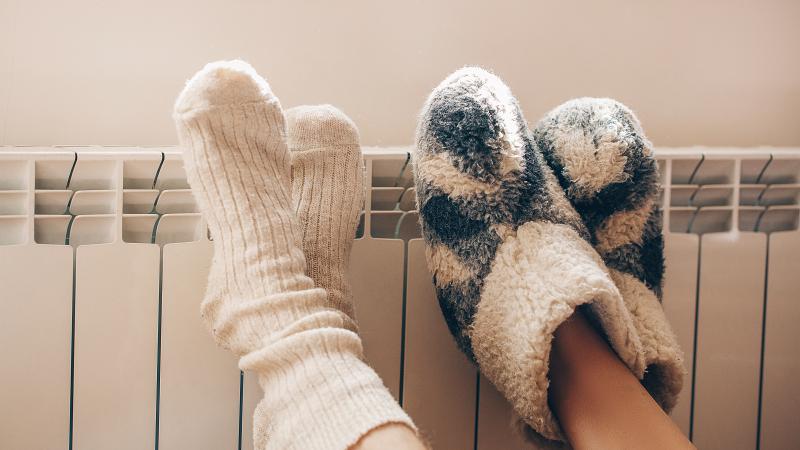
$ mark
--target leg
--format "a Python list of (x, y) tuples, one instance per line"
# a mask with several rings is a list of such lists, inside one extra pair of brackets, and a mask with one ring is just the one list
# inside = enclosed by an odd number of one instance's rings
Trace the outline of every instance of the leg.
[(554, 171), (570, 202), (576, 209), (589, 230), (596, 250), (603, 259), (623, 298), (642, 342), (646, 368), (641, 382), (660, 406), (668, 413), (675, 405), (683, 384), (684, 366), (682, 353), (660, 304), (664, 265), (660, 210), (658, 206), (658, 170), (651, 144), (632, 111), (620, 103), (610, 99), (581, 98), (569, 101), (554, 109), (541, 120), (534, 131), (534, 137), (548, 164)]
[(432, 272), (440, 307), (458, 344), (514, 408), (526, 437), (542, 445), (543, 441), (565, 441), (565, 437), (548, 404), (548, 365), (554, 331), (582, 304), (590, 304), (588, 309), (627, 368), (640, 377), (645, 368), (641, 343), (621, 297), (600, 258), (588, 242), (589, 234), (578, 213), (573, 209), (531, 138), (521, 111), (509, 88), (496, 76), (478, 68), (464, 68), (451, 75), (433, 91), (423, 109), (417, 132), (417, 146), (414, 158), (416, 190), (429, 267)]
[(637, 379), (619, 359), (579, 310), (556, 330), (550, 361), (550, 375), (549, 402), (573, 448), (577, 450), (588, 449), (690, 449), (694, 447), (661, 408)]
[[(363, 200), (364, 189), (362, 160), (357, 127), (344, 113), (329, 105), (295, 107), (287, 110), (287, 139), (292, 158), (292, 194), (295, 210), (301, 226), (303, 250), (306, 258), (306, 271), (316, 284), (327, 291), (328, 306), (341, 311), (356, 321), (351, 288), (346, 276), (348, 269), (351, 249)], [(414, 430), (403, 424), (386, 424), (367, 433), (353, 448), (359, 450), (399, 449), (421, 450), (425, 448)]]
[(404, 425), (398, 424), (387, 424), (373, 430), (364, 436), (351, 450), (382, 450), (387, 449), (410, 450), (426, 450), (430, 448), (424, 445), (416, 433), (410, 428)]
[(410, 429), (414, 426), (373, 371), (363, 361), (361, 340), (353, 330), (353, 321), (345, 314), (328, 306), (327, 293), (305, 274), (306, 264), (291, 196), (291, 157), (284, 138), (285, 131), (284, 114), (268, 85), (247, 63), (236, 61), (210, 64), (193, 77), (176, 102), (174, 116), (182, 148), (187, 176), (214, 239), (215, 252), (202, 313), (217, 342), (240, 357), (240, 368), (257, 373), (264, 395), (253, 420), (257, 449), (340, 450), (351, 447), (370, 431), (386, 424), (401, 424)]

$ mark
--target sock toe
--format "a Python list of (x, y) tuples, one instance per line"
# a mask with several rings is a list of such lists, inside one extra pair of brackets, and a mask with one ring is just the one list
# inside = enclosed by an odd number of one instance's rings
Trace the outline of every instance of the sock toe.
[(250, 64), (241, 60), (234, 60), (230, 61), (220, 61), (209, 63), (189, 80), (176, 101), (174, 108), (175, 114), (180, 114), (195, 110), (203, 110), (217, 106), (221, 106), (271, 100), (275, 98), (266, 80), (260, 76)]
[(332, 148), (346, 146), (359, 145), (359, 136), (358, 129), (350, 118), (340, 110), (333, 106), (325, 104), (326, 105), (307, 105), (294, 107), (286, 111), (287, 129), (287, 143), (292, 150), (299, 151), (318, 148)]
[(580, 210), (580, 204), (593, 203), (631, 208), (656, 195), (657, 167), (653, 158), (652, 145), (647, 139), (638, 120), (632, 111), (620, 102), (607, 98), (577, 98), (564, 103), (551, 111), (537, 124), (534, 135), (547, 161), (561, 181), (567, 195)]
[(465, 67), (451, 74), (434, 89), (423, 109), (417, 132), (417, 140), (420, 150), (433, 154), (447, 152), (461, 171), (480, 181), (493, 183), (515, 170), (521, 170), (523, 166), (525, 121), (517, 102), (507, 85), (497, 76), (483, 69), (475, 67)]

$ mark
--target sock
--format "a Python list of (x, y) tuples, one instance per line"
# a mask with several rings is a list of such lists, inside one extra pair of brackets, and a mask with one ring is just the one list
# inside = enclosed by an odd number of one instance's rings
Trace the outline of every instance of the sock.
[(329, 105), (295, 107), (286, 111), (288, 132), (287, 138), (292, 157), (292, 193), (295, 209), (302, 228), (302, 245), (306, 260), (306, 272), (314, 281), (316, 285), (327, 290), (329, 305), (355, 319), (351, 288), (346, 277), (352, 245), (364, 199), (364, 185), (362, 159), (357, 128), (345, 114)]
[(664, 266), (661, 212), (657, 204), (658, 192), (658, 168), (652, 152), (652, 145), (647, 139), (637, 118), (627, 107), (611, 99), (583, 98), (569, 101), (549, 112), (539, 123), (534, 131), (534, 137), (568, 197), (588, 227), (595, 248), (604, 260), (633, 318), (644, 347), (646, 370), (641, 381), (661, 407), (668, 412), (674, 407), (683, 384), (683, 356), (660, 304)]
[(265, 393), (254, 418), (254, 435), (257, 449), (347, 449), (369, 430), (386, 423), (412, 424), (372, 369), (363, 364), (361, 340), (348, 326), (350, 319), (344, 314), (327, 306), (327, 293), (306, 276), (300, 229), (291, 200), (290, 154), (284, 140), (285, 122), (279, 102), (266, 83), (246, 62), (234, 61), (209, 64), (189, 81), (176, 102), (174, 115), (188, 178), (214, 241), (214, 255), (206, 295), (200, 310), (216, 341), (240, 357), (240, 368), (255, 372)]
[(549, 357), (554, 330), (582, 304), (588, 304), (587, 312), (603, 331), (622, 361), (638, 376), (643, 370), (642, 345), (619, 293), (600, 258), (588, 242), (589, 234), (532, 141), (524, 118), (508, 87), (497, 77), (479, 68), (464, 68), (447, 77), (431, 94), (423, 109), (417, 132), (417, 145), (413, 161), (423, 235), (426, 242), (427, 257), (442, 312), (461, 349), (476, 362), (482, 374), (506, 397), (519, 417), (522, 434), (533, 441), (564, 441), (564, 436), (549, 407), (547, 394)]

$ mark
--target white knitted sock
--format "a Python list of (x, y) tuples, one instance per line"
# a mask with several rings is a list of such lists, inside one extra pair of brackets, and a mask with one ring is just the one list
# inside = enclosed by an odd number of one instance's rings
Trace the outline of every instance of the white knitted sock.
[(357, 128), (345, 114), (329, 105), (295, 107), (286, 111), (288, 130), (287, 140), (292, 156), (292, 193), (295, 207), (303, 232), (303, 249), (306, 259), (307, 274), (313, 279), (316, 285), (327, 290), (329, 305), (355, 319), (351, 288), (346, 276), (353, 241), (364, 196), (363, 168)]
[(244, 61), (210, 63), (189, 81), (175, 104), (174, 117), (183, 151), (187, 176), (214, 239), (215, 252), (202, 314), (218, 343), (240, 356), (240, 368), (256, 372), (265, 394), (254, 419), (254, 432), (257, 449), (346, 449), (371, 429), (386, 423), (401, 423), (414, 427), (373, 370), (363, 363), (361, 339), (351, 330), (352, 322), (344, 313), (327, 307), (327, 293), (306, 276), (300, 229), (291, 201), (290, 156), (284, 139), (286, 123), (279, 103), (266, 82)]

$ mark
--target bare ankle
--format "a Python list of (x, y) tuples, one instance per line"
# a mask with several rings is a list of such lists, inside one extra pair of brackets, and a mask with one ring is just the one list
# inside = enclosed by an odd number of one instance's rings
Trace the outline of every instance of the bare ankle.
[(394, 423), (388, 423), (375, 428), (362, 437), (350, 450), (380, 450), (388, 448), (402, 450), (428, 450), (429, 448), (413, 430), (404, 424)]

